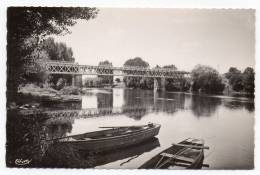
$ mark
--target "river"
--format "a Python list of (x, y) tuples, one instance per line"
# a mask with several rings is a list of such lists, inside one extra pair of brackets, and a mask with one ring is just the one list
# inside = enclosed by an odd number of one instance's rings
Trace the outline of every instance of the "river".
[[(150, 122), (161, 124), (161, 129), (156, 139), (150, 141), (131, 148), (115, 151), (109, 154), (93, 157), (91, 166), (85, 166), (83, 162), (84, 156), (79, 159), (80, 167), (111, 168), (123, 168), (130, 169), (137, 168), (151, 157), (168, 147), (173, 143), (177, 143), (189, 137), (200, 138), (205, 140), (205, 145), (211, 148), (205, 151), (205, 156), (204, 163), (210, 166), (202, 169), (252, 169), (254, 165), (254, 103), (252, 99), (235, 97), (208, 95), (198, 95), (187, 93), (161, 92), (155, 93), (149, 90), (115, 89), (91, 89), (87, 94), (82, 97), (82, 102), (77, 105), (70, 104), (66, 107), (55, 105), (49, 105), (48, 110), (65, 109), (107, 109), (114, 111), (122, 111), (114, 115), (101, 115), (94, 117), (79, 117), (71, 118), (66, 121), (58, 121), (48, 120), (40, 121), (40, 125), (46, 126), (43, 132), (49, 137), (53, 138), (68, 135), (72, 135), (87, 132), (99, 130), (101, 126), (140, 125)], [(7, 157), (14, 157), (10, 149), (7, 149)], [(11, 131), (11, 126), (7, 128), (7, 133)], [(76, 167), (69, 164), (63, 167)], [(8, 125), (12, 125), (12, 121), (8, 121)], [(12, 140), (8, 147), (12, 147)], [(57, 160), (65, 158), (60, 156)], [(90, 158), (85, 157), (86, 161)], [(51, 159), (42, 159), (46, 161)]]

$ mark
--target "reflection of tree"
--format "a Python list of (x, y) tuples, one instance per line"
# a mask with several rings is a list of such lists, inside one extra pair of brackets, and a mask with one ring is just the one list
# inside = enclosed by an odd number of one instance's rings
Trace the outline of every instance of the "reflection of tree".
[(82, 107), (82, 101), (76, 102), (64, 102), (56, 101), (58, 102), (50, 101), (42, 101), (42, 104), (44, 108), (57, 109), (81, 109)]
[(98, 105), (97, 103), (98, 108), (112, 108), (113, 106), (113, 93), (112, 89), (108, 91), (111, 93), (97, 93), (97, 97)]
[(197, 117), (204, 116), (210, 117), (213, 113), (214, 114), (218, 106), (221, 105), (221, 99), (219, 98), (204, 97), (197, 95), (193, 95), (192, 97), (191, 104), (191, 108), (193, 112)]
[[(153, 92), (148, 90), (130, 90), (126, 89), (124, 93), (124, 102), (123, 111), (128, 117), (133, 118), (136, 120), (140, 120), (148, 111), (147, 110), (148, 107), (152, 107), (153, 105)], [(131, 112), (126, 110), (131, 109), (132, 108), (138, 108), (134, 111), (132, 110)]]
[(185, 95), (181, 93), (173, 93), (159, 92), (161, 93), (157, 93), (154, 97), (154, 108), (157, 112), (161, 111), (172, 114), (173, 113), (180, 109), (184, 109), (185, 99)]
[(138, 90), (140, 89), (133, 90), (129, 90), (127, 88), (124, 92), (124, 101), (125, 106), (153, 106), (153, 91), (147, 90)]
[(112, 113), (113, 103), (113, 91), (112, 88), (109, 92), (111, 93), (98, 93), (97, 96), (97, 100), (98, 104), (97, 105), (98, 109), (103, 109), (105, 108), (110, 110), (106, 110), (107, 114)]
[(154, 149), (159, 146), (160, 146), (159, 140), (157, 138), (153, 138), (148, 141), (132, 146), (126, 148), (118, 149), (115, 151), (97, 154), (88, 153), (79, 151), (77, 148), (67, 144), (65, 145), (54, 145), (49, 148), (46, 154), (43, 159), (43, 166), (46, 167), (72, 168), (91, 168), (120, 160), (121, 160), (135, 156), (137, 156), (150, 151)]
[(129, 108), (134, 106), (138, 107), (142, 107), (147, 109), (146, 112), (141, 113), (133, 114), (132, 115), (128, 114), (128, 116), (136, 119), (140, 119), (150, 110), (147, 110), (153, 108), (153, 111), (158, 112), (174, 113), (175, 112), (179, 109), (184, 109), (185, 99), (185, 94), (179, 93), (175, 93), (159, 92), (154, 94), (154, 92), (152, 91), (146, 90), (148, 91), (142, 90), (125, 90), (124, 97), (125, 102), (124, 105), (125, 108)]
[(139, 108), (138, 110), (138, 108), (134, 110), (129, 110), (129, 108), (125, 107), (123, 107), (123, 113), (127, 116), (136, 120), (141, 120), (142, 117), (147, 113), (147, 109), (145, 108)]
[(71, 132), (72, 128), (72, 123), (74, 123), (74, 119), (72, 118), (59, 118), (57, 119), (50, 119), (45, 122), (46, 130), (47, 136), (48, 134), (48, 139), (51, 139), (58, 138), (66, 136), (66, 134)]
[(254, 103), (239, 101), (225, 101), (224, 104), (224, 106), (230, 109), (242, 109), (243, 107), (250, 112), (253, 112), (255, 107), (254, 108)]
[(223, 103), (225, 107), (229, 108), (230, 109), (242, 109), (243, 107), (243, 103), (239, 101), (224, 101)]

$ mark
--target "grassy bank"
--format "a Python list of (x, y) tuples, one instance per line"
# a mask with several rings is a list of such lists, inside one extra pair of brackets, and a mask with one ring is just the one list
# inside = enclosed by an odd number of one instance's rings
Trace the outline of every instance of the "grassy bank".
[(65, 87), (59, 91), (49, 87), (40, 87), (34, 84), (27, 84), (23, 86), (19, 86), (18, 93), (25, 95), (31, 96), (39, 98), (43, 100), (58, 101), (80, 101), (81, 99), (81, 89), (76, 87)]

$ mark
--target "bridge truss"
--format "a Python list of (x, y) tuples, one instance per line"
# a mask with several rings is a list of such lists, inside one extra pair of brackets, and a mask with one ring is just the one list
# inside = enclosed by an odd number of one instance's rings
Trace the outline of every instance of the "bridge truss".
[(166, 78), (181, 79), (185, 77), (185, 76), (189, 74), (189, 72), (181, 71), (177, 71), (172, 69), (160, 68), (156, 68), (150, 69), (152, 68), (134, 67), (117, 67), (99, 66), (79, 65), (79, 64), (64, 62), (41, 62), (41, 67), (51, 74), (62, 74), (83, 75), (96, 75), (115, 76), (136, 77), (141, 77), (162, 78)]

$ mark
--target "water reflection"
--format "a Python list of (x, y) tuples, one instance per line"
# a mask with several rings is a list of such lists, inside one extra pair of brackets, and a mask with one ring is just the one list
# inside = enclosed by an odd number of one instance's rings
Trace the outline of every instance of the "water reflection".
[(88, 154), (90, 153), (80, 151), (75, 147), (70, 146), (72, 145), (64, 145), (58, 146), (54, 145), (50, 147), (43, 158), (45, 163), (44, 166), (47, 167), (64, 167), (64, 168), (68, 167), (77, 168), (91, 168), (120, 160), (127, 159), (127, 160), (123, 162), (120, 166), (126, 164), (137, 157), (146, 152), (149, 152), (155, 148), (160, 146), (159, 140), (157, 138), (153, 138), (149, 140), (149, 141), (141, 143), (140, 144), (125, 148), (119, 149), (115, 151), (105, 153), (93, 154), (94, 153)]
[(191, 104), (191, 109), (194, 115), (198, 117), (209, 117), (213, 115), (216, 111), (217, 109), (221, 104), (222, 103), (220, 98), (215, 98), (207, 97), (201, 98), (201, 96), (197, 95), (192, 95)]
[(126, 159), (127, 158), (131, 158), (121, 163), (120, 166), (121, 166), (129, 162), (135, 158), (146, 152), (149, 152), (157, 147), (161, 146), (160, 145), (159, 141), (157, 138), (153, 138), (149, 140), (140, 144), (129, 147), (122, 149), (120, 149), (115, 152), (110, 152), (105, 154), (101, 154), (89, 156), (90, 155), (85, 155), (85, 158), (90, 159), (92, 159), (93, 164), (93, 167), (102, 165), (106, 164), (120, 160)]
[(113, 90), (111, 89), (107, 91), (110, 93), (98, 93), (97, 96), (97, 108), (109, 108), (113, 107)]
[(250, 102), (246, 102), (234, 100), (225, 100), (223, 103), (225, 107), (226, 107), (233, 110), (240, 109), (246, 108), (244, 109), (248, 110), (246, 111), (253, 112), (255, 108), (254, 107), (254, 103)]
[[(27, 110), (17, 113), (17, 111), (7, 111), (7, 146), (6, 161), (8, 166), (12, 167), (16, 166), (14, 162), (16, 158), (32, 159), (32, 163), (27, 166), (34, 167), (89, 167), (104, 166), (114, 168), (120, 167), (129, 168), (137, 168), (141, 164), (172, 143), (190, 137), (195, 137), (204, 138), (207, 145), (214, 149), (210, 155), (205, 157), (206, 163), (210, 163), (210, 168), (249, 168), (253, 166), (254, 148), (254, 101), (236, 98), (229, 98), (221, 96), (194, 95), (190, 94), (162, 92), (153, 93), (153, 91), (124, 89), (96, 89), (82, 97), (82, 103), (78, 103), (44, 104), (40, 104), (40, 113), (33, 113), (36, 111)], [(79, 151), (75, 148), (62, 146), (58, 147), (48, 145), (44, 140), (98, 130), (100, 126), (111, 126), (147, 124), (149, 122), (153, 122), (163, 124), (158, 137), (161, 143), (151, 142), (144, 143), (135, 147), (115, 151), (109, 155), (88, 155)], [(198, 117), (206, 116), (199, 120)]]

